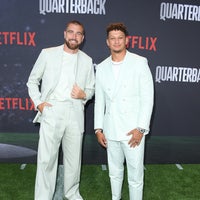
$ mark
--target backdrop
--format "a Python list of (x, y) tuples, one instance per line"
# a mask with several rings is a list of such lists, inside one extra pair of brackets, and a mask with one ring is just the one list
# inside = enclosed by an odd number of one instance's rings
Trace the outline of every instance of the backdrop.
[[(155, 104), (153, 113), (150, 133), (146, 140), (145, 163), (200, 163), (200, 124), (199, 120), (200, 108), (199, 104), (200, 100), (199, 84), (200, 80), (200, 5), (196, 0), (184, 1), (178, 0), (174, 1), (148, 0), (128, 0), (124, 1), (116, 0), (19, 0), (1, 0), (0, 11), (0, 133), (0, 162), (20, 162), (25, 163), (36, 162), (38, 135), (39, 126), (31, 123), (36, 113), (27, 92), (26, 83), (30, 72), (42, 48), (63, 44), (63, 33), (66, 23), (71, 20), (79, 20), (84, 24), (86, 31), (86, 39), (81, 49), (93, 58), (94, 67), (109, 55), (109, 51), (106, 45), (106, 26), (112, 22), (124, 22), (129, 31), (129, 51), (147, 57), (154, 81), (155, 89)], [(94, 99), (86, 105), (86, 114), (85, 134), (83, 146), (83, 163), (106, 163), (106, 151), (100, 147), (96, 140), (93, 129), (93, 115)]]

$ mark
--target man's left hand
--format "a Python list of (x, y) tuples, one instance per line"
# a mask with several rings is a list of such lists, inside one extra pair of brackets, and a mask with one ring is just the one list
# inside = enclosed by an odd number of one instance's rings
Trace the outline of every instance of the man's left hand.
[(84, 91), (75, 83), (73, 86), (71, 93), (71, 97), (75, 99), (85, 99), (86, 95)]
[(140, 143), (142, 139), (143, 135), (139, 130), (135, 129), (133, 130), (132, 130), (126, 135), (132, 135), (132, 136), (128, 143), (130, 146), (130, 147), (134, 147), (133, 148), (137, 146), (139, 146)]

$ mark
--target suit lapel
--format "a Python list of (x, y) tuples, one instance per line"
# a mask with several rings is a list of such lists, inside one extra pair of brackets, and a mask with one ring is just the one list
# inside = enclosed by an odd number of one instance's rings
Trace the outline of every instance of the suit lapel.
[[(60, 76), (62, 64), (63, 49), (63, 45), (57, 50), (57, 54), (56, 52), (54, 59), (53, 57), (54, 60), (52, 60), (53, 63), (56, 67), (56, 69), (54, 73), (54, 80), (52, 80), (52, 86), (47, 95), (47, 98), (45, 99), (48, 99), (50, 95), (54, 90), (55, 88), (58, 83)], [(51, 57), (50, 59), (52, 59)]]
[(114, 96), (115, 89), (116, 87), (116, 83), (117, 83), (115, 79), (114, 74), (112, 67), (112, 63), (111, 63), (112, 61), (110, 60), (108, 64), (108, 66), (106, 72), (105, 77), (107, 77), (107, 80), (105, 80), (105, 83), (108, 84), (108, 93), (112, 99), (113, 95)]

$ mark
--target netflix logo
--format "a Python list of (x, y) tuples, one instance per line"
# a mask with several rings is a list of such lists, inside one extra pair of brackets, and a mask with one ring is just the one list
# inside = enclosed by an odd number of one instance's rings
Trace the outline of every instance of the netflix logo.
[(17, 110), (15, 109), (21, 110), (25, 110), (23, 111), (30, 110), (35, 110), (34, 107), (34, 105), (31, 99), (29, 98), (19, 98), (13, 97), (15, 98), (8, 97), (2, 98), (4, 97), (0, 97), (0, 110)]
[(0, 46), (3, 45), (11, 45), (28, 46), (34, 46), (35, 48), (36, 44), (35, 40), (36, 32), (0, 32)]
[(135, 48), (143, 50), (152, 51), (157, 51), (157, 37), (147, 37), (139, 36), (133, 35), (135, 36), (128, 36), (129, 42), (127, 46), (127, 48), (130, 48), (135, 49)]

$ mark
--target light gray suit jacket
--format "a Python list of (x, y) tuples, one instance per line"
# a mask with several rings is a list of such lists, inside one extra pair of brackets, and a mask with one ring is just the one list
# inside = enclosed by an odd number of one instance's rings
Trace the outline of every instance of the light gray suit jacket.
[(126, 55), (120, 70), (119, 76), (117, 80), (115, 80), (113, 71), (112, 70), (111, 57), (109, 57), (97, 66), (96, 78), (95, 97), (95, 122), (94, 129), (102, 128), (107, 139), (119, 141), (122, 140), (128, 140), (129, 138), (126, 134), (130, 131), (138, 127), (143, 128), (147, 130), (146, 135), (149, 130), (150, 120), (152, 112), (154, 91), (153, 86), (153, 81), (151, 73), (146, 58), (140, 56), (127, 51)]
[[(54, 90), (57, 84), (60, 77), (62, 62), (63, 51), (64, 45), (60, 45), (60, 46), (43, 49), (40, 54), (31, 72), (27, 83), (28, 89), (29, 94), (33, 102), (36, 110), (38, 105), (45, 101), (49, 102), (48, 101), (50, 96)], [(84, 106), (87, 101), (93, 97), (94, 91), (94, 85), (95, 81), (94, 76), (94, 69), (92, 59), (86, 54), (80, 50), (78, 52), (78, 61), (76, 75), (76, 82), (79, 87), (86, 92), (86, 100), (76, 99), (72, 99), (75, 110), (76, 108), (77, 119), (80, 125), (81, 130), (83, 131), (84, 119)], [(39, 110), (33, 122), (40, 122), (41, 114)]]

